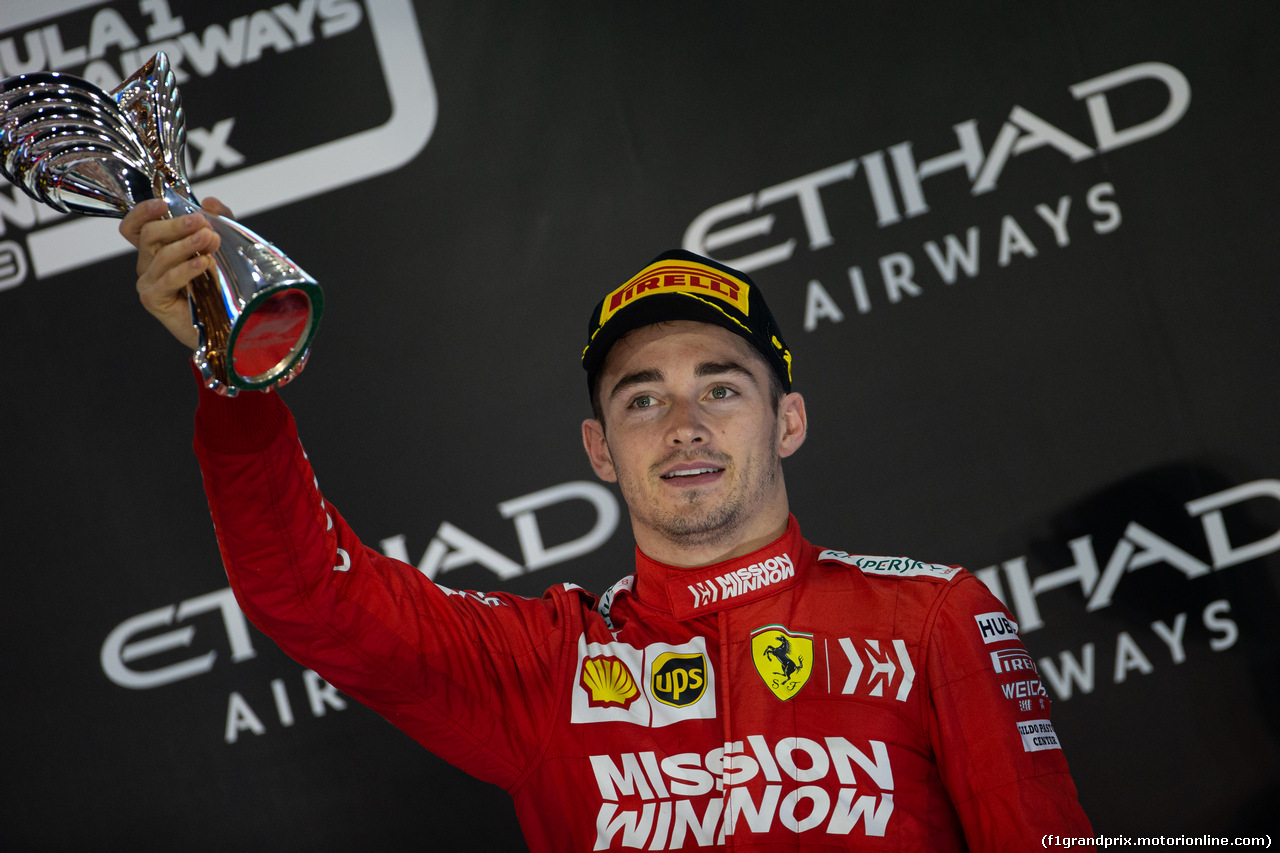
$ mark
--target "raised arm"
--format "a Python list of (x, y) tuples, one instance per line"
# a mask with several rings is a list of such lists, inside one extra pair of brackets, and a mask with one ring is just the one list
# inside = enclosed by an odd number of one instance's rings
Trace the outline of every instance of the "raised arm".
[[(517, 784), (538, 755), (555, 714), (574, 651), (564, 637), (577, 635), (590, 604), (584, 594), (559, 589), (540, 600), (459, 592), (436, 585), (417, 570), (364, 546), (321, 494), (289, 411), (277, 392), (248, 390), (230, 398), (200, 387), (195, 444), (223, 561), (238, 602), (248, 618), (292, 657), (381, 714), (432, 751), (477, 776), (507, 787)], [(164, 203), (150, 200), (133, 208), (119, 230), (138, 250), (138, 295), (144, 306), (180, 341), (193, 349), (199, 344), (185, 293), (190, 280), (211, 267), (220, 238), (200, 212), (170, 219)], [(214, 198), (205, 200), (204, 211), (226, 216), (231, 212)]]

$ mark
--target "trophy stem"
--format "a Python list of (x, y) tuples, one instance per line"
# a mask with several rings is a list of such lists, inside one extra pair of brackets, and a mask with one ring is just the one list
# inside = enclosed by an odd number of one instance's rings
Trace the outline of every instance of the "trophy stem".
[(216, 276), (211, 272), (205, 271), (190, 282), (188, 292), (197, 324), (202, 328), (202, 347), (200, 353), (212, 378), (225, 387), (231, 387), (227, 369), (227, 348), (232, 319), (229, 315)]

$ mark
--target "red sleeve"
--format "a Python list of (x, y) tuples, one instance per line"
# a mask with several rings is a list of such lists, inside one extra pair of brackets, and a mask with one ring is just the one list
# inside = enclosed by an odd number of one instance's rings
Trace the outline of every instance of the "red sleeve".
[(941, 775), (959, 815), (970, 851), (1023, 851), (1040, 847), (1043, 835), (1088, 836), (1093, 834), (1079, 802), (1061, 745), (1050, 722), (1050, 702), (1008, 612), (981, 582), (966, 573), (950, 583), (939, 599), (927, 637), (933, 740)]
[(237, 599), (248, 618), (292, 657), (383, 716), (438, 755), (478, 777), (510, 789), (517, 784), (545, 745), (560, 698), (570, 694), (560, 683), (573, 650), (566, 640), (582, 629), (578, 594), (557, 588), (538, 601), (505, 594), (460, 593), (432, 583), (416, 569), (362, 545), (335, 509), (323, 500), (288, 410), (275, 393), (243, 392), (231, 400), (203, 390), (196, 418), (196, 449), (224, 564)]

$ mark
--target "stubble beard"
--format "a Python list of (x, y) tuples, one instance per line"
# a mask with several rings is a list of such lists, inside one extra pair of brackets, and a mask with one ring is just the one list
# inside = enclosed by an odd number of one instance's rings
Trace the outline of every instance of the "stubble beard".
[(719, 546), (731, 543), (750, 519), (749, 507), (763, 505), (780, 476), (779, 467), (776, 463), (757, 473), (751, 465), (740, 469), (727, 454), (703, 452), (695, 453), (674, 453), (652, 466), (649, 473), (654, 478), (673, 463), (685, 461), (685, 457), (714, 462), (734, 484), (731, 492), (718, 502), (703, 489), (689, 489), (682, 497), (681, 503), (673, 510), (654, 505), (645, 499), (645, 491), (629, 479), (619, 479), (619, 486), (632, 516), (676, 546), (683, 547)]

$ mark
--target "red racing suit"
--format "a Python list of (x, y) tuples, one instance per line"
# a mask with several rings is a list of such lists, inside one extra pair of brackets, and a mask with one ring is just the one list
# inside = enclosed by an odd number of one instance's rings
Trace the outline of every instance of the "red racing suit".
[(531, 851), (716, 848), (741, 850), (1022, 851), (1039, 847), (1042, 835), (1092, 835), (1049, 718), (1049, 701), (1007, 612), (978, 579), (958, 568), (821, 550), (804, 540), (793, 517), (783, 537), (750, 555), (694, 571), (661, 565), (637, 552), (636, 571), (598, 598), (571, 584), (553, 587), (539, 599), (451, 590), (360, 543), (336, 510), (322, 499), (288, 411), (277, 395), (249, 392), (230, 400), (202, 391), (195, 442), (223, 558), (236, 596), (247, 617), (294, 658), (377, 712), (441, 758), (510, 792)]

